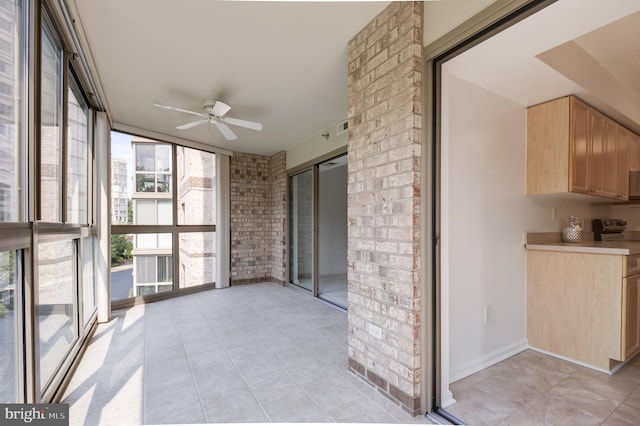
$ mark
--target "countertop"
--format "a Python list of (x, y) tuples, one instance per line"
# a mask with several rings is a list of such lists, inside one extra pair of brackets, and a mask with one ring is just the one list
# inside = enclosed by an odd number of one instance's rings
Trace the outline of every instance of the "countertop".
[(591, 241), (587, 240), (579, 243), (546, 242), (527, 243), (525, 246), (527, 250), (556, 251), (583, 253), (626, 255), (640, 254), (640, 240), (612, 241)]

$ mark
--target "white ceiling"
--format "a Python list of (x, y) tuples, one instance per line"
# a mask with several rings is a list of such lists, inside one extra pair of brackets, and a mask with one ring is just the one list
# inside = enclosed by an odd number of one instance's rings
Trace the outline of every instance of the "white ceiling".
[(445, 64), (445, 69), (460, 78), (512, 100), (524, 106), (529, 106), (566, 95), (575, 94), (636, 132), (640, 132), (640, 8), (640, 0), (603, 1), (599, 0), (560, 0), (467, 51)]
[[(109, 111), (114, 122), (207, 144), (233, 151), (268, 155), (295, 147), (315, 137), (347, 116), (347, 43), (390, 2), (304, 2), (176, 0), (73, 0), (79, 17), (78, 26), (84, 31), (104, 90)], [(640, 0), (560, 0), (448, 62), (445, 69), (463, 79), (527, 106), (569, 94), (575, 94), (639, 133), (640, 130)], [(238, 136), (236, 141), (226, 141), (215, 128), (204, 125), (186, 130), (176, 130), (176, 126), (194, 120), (192, 115), (152, 107), (153, 103), (169, 104), (183, 109), (199, 111), (204, 98), (223, 100), (232, 107), (227, 116), (261, 122), (264, 127), (262, 132), (233, 127)]]
[[(114, 122), (207, 144), (234, 151), (270, 155), (299, 145), (347, 117), (347, 43), (390, 2), (269, 2), (193, 0), (186, 1), (166, 0), (73, 0), (79, 15), (79, 27), (83, 28), (105, 94), (108, 110)], [(154, 102), (200, 112), (203, 99), (221, 100), (233, 107), (227, 116), (263, 123), (263, 132), (232, 127), (239, 139), (227, 142), (216, 129), (204, 125), (186, 130), (177, 130), (175, 126), (195, 120), (195, 116), (153, 107)]]

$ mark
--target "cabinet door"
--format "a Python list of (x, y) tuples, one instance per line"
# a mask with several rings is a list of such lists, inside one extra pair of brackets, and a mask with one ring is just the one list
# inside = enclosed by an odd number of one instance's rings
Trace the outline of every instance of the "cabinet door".
[(604, 124), (604, 168), (603, 172), (604, 176), (603, 196), (611, 198), (617, 198), (619, 181), (617, 172), (618, 172), (617, 132), (616, 131), (617, 125), (612, 121), (608, 119), (605, 119)]
[(629, 148), (631, 136), (631, 132), (620, 126), (617, 126), (617, 172), (616, 170), (617, 178), (617, 193), (616, 198), (622, 200), (628, 200), (629, 196)]
[(629, 141), (629, 167), (630, 171), (640, 171), (640, 138), (636, 134), (631, 133)]
[(590, 125), (589, 114), (589, 108), (581, 102), (572, 98), (570, 114), (570, 192), (589, 193), (588, 178), (588, 173), (589, 144), (589, 129)]
[[(614, 156), (612, 164), (606, 163), (605, 160), (610, 158), (606, 157), (607, 149), (607, 139), (605, 135), (605, 116), (593, 109), (589, 115), (590, 124), (589, 128), (588, 145), (588, 177), (589, 193), (593, 195), (604, 196), (608, 195), (615, 198), (616, 192), (616, 188), (615, 169), (617, 157)], [(612, 185), (612, 190), (610, 194), (607, 193), (605, 182), (610, 172), (611, 165), (613, 167), (614, 177)], [(615, 136), (613, 142), (613, 150), (615, 154), (616, 144)]]
[(622, 347), (623, 361), (634, 355), (640, 351), (640, 275), (635, 275), (623, 279), (623, 296), (622, 317), (623, 321), (622, 334)]

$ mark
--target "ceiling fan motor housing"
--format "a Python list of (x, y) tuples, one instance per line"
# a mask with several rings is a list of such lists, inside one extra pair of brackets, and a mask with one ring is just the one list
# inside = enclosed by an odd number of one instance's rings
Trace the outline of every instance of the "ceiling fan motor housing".
[(215, 115), (214, 113), (214, 109), (216, 102), (216, 101), (209, 100), (205, 100), (202, 107), (204, 112), (209, 115)]

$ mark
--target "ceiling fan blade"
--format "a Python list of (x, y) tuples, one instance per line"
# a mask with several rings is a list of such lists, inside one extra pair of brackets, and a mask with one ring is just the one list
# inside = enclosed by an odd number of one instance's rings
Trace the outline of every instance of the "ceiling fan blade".
[(183, 130), (191, 128), (201, 124), (207, 123), (210, 120), (206, 119), (201, 119), (195, 121), (178, 126), (175, 128)]
[(214, 106), (213, 109), (213, 115), (220, 117), (224, 116), (231, 108), (230, 106), (220, 101), (216, 101)]
[(238, 138), (235, 134), (225, 123), (221, 122), (217, 122), (216, 125), (218, 129), (227, 140), (234, 140)]
[(262, 129), (262, 124), (260, 123), (244, 120), (228, 117), (230, 118), (223, 118), (223, 121), (229, 124), (242, 127), (248, 128), (254, 130), (261, 131)]
[(154, 103), (153, 106), (165, 109), (181, 112), (189, 114), (204, 117), (208, 117), (205, 114), (179, 108), (171, 106)]

